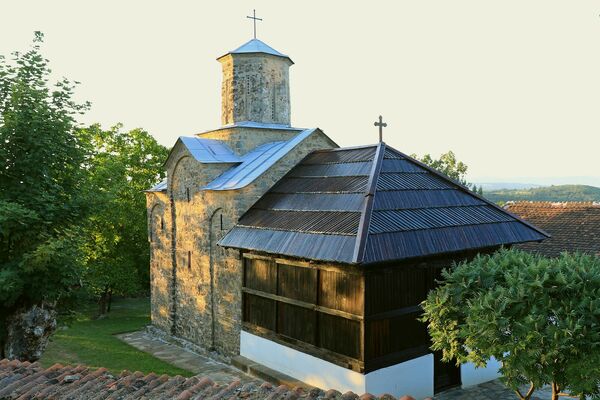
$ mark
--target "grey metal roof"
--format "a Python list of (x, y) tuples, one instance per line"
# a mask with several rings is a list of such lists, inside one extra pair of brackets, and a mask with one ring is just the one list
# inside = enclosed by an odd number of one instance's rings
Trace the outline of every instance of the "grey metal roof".
[(317, 260), (357, 264), (364, 264), (451, 253), (523, 242), (544, 240), (548, 236), (545, 232), (521, 220), (449, 178), (414, 159), (381, 143), (377, 145), (313, 152), (294, 168), (241, 217), (237, 225), (219, 242), (220, 246), (251, 250)]
[(280, 141), (267, 143), (260, 146), (251, 151), (240, 158), (240, 164), (233, 167), (205, 186), (200, 190), (233, 190), (242, 188), (248, 185), (271, 167), (275, 163), (280, 159), (287, 154), (297, 145), (313, 133), (317, 128), (306, 129), (287, 141)]
[(225, 55), (230, 54), (262, 53), (268, 54), (289, 59), (291, 60), (288, 56), (274, 49), (262, 41), (258, 39), (254, 38), (245, 43), (239, 47), (225, 54)]
[(197, 160), (203, 163), (238, 163), (242, 162), (241, 158), (234, 153), (224, 142), (218, 140), (193, 137), (180, 137), (179, 139), (186, 147), (194, 157)]
[(167, 178), (164, 179), (151, 188), (147, 190), (144, 191), (146, 192), (157, 192), (166, 191), (167, 189)]
[(301, 128), (293, 127), (289, 125), (285, 124), (265, 123), (256, 122), (252, 121), (242, 121), (234, 123), (225, 125), (218, 128), (204, 131), (201, 133), (208, 133), (226, 129), (236, 128), (241, 127), (261, 129), (284, 130), (297, 131), (301, 131), (307, 128)]

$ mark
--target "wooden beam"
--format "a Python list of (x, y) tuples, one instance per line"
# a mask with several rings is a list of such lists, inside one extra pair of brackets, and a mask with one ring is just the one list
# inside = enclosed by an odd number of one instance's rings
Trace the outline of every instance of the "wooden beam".
[(268, 260), (272, 260), (273, 258), (271, 257), (260, 255), (255, 254), (251, 253), (243, 253), (243, 258), (251, 259)]
[(243, 258), (265, 260), (272, 260), (277, 263), (307, 268), (317, 269), (351, 274), (362, 275), (363, 271), (361, 268), (355, 265), (347, 264), (325, 264), (288, 258), (251, 253), (245, 252), (243, 254)]
[(249, 294), (273, 300), (285, 303), (320, 312), (336, 316), (355, 321), (363, 321), (363, 316), (358, 315), (317, 305), (273, 294), (267, 293), (252, 289), (248, 288), (242, 288), (242, 291)]
[(385, 149), (385, 143), (380, 142), (377, 147), (372, 163), (372, 167), (369, 176), (369, 180), (367, 186), (367, 193), (366, 193), (358, 229), (353, 256), (352, 260), (356, 263), (361, 263), (363, 260), (370, 223), (370, 220), (372, 212), (372, 207), (378, 179), (384, 157)]
[(422, 307), (419, 305), (415, 305), (393, 310), (365, 316), (365, 320), (372, 321), (372, 320), (391, 319), (409, 314), (417, 313), (422, 311)]

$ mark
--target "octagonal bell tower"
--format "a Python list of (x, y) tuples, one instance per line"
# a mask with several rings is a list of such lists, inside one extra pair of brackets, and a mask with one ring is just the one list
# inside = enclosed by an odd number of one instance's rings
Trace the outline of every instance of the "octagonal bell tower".
[(223, 74), (222, 89), (222, 125), (229, 125), (242, 122), (252, 122), (290, 126), (291, 120), (289, 80), (289, 67), (294, 64), (289, 57), (277, 51), (258, 39), (254, 39), (217, 59), (222, 65)]

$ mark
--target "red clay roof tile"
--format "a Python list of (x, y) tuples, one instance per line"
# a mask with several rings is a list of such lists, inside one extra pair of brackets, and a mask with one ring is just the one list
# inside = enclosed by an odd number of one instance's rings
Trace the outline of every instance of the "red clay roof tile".
[(574, 252), (578, 251), (593, 254), (600, 256), (600, 203), (584, 202), (563, 202), (559, 203), (545, 202), (516, 202), (505, 205), (506, 209), (524, 219), (548, 232), (552, 237), (540, 243), (527, 243), (515, 246), (524, 250), (536, 252), (549, 257), (555, 257), (564, 251)]
[[(323, 397), (332, 399), (357, 398), (356, 394), (349, 392), (343, 395), (339, 391), (331, 390), (325, 393), (317, 389), (307, 392), (300, 388), (292, 389), (283, 385), (274, 388), (271, 384), (265, 383), (261, 385), (250, 383), (244, 385), (238, 380), (222, 385), (217, 385), (210, 378), (200, 376), (185, 378), (180, 376), (170, 377), (166, 375), (157, 376), (154, 372), (146, 375), (138, 371), (134, 372), (124, 371), (116, 377), (104, 368), (92, 370), (84, 366), (65, 366), (57, 364), (45, 369), (37, 363), (21, 362), (17, 360), (0, 360), (0, 397), (4, 400), (33, 399), (74, 400), (116, 399), (123, 400), (135, 399), (162, 400), (170, 399), (185, 400), (210, 399), (219, 400), (246, 399), (250, 400), (267, 399), (277, 400), (282, 399), (290, 400)], [(362, 399), (377, 399), (377, 397), (367, 394), (360, 397)]]

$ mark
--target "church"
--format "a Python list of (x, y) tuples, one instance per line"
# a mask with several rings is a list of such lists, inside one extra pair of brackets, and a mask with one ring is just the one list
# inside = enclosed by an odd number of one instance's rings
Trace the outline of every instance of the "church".
[(341, 148), (318, 128), (292, 127), (289, 82), (291, 58), (255, 38), (217, 59), (222, 64), (222, 127), (177, 140), (165, 162), (167, 179), (147, 191), (148, 234), (151, 250), (151, 314), (153, 327), (230, 358), (239, 355), (325, 390), (332, 388), (345, 392), (403, 395), (407, 393), (423, 398), (450, 387), (471, 385), (497, 378), (499, 365), (492, 360), (484, 369), (443, 363), (431, 352), (426, 327), (419, 321), (420, 305), (445, 266), (504, 246), (546, 239), (546, 234), (474, 193), (467, 188), (382, 142), (351, 148)]

